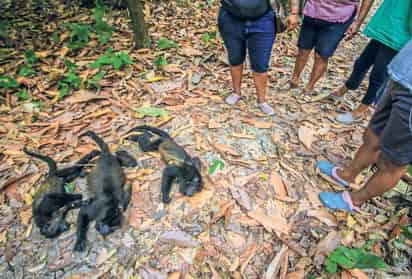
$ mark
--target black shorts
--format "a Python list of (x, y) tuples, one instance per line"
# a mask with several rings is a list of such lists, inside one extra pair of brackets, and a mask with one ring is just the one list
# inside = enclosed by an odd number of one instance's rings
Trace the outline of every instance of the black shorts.
[(369, 127), (379, 136), (380, 148), (385, 158), (398, 165), (407, 165), (412, 163), (412, 92), (398, 83), (392, 80), (389, 80), (384, 88), (382, 88), (383, 94), (378, 107), (369, 124)]
[(339, 44), (344, 37), (347, 30), (355, 18), (352, 16), (350, 19), (343, 23), (334, 23), (326, 21), (305, 16), (302, 25), (299, 36), (298, 43), (298, 47), (301, 49), (310, 50), (315, 48), (315, 51), (322, 57), (327, 58), (332, 57)]

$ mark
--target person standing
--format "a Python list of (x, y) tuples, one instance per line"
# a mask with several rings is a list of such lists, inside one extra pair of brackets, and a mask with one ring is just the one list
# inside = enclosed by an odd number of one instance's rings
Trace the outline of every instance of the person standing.
[[(218, 27), (228, 53), (228, 57), (232, 81), (233, 91), (226, 99), (226, 103), (230, 105), (235, 105), (241, 98), (241, 86), (243, 74), (244, 63), (247, 50), (249, 55), (257, 94), (257, 105), (266, 115), (274, 115), (274, 110), (266, 101), (267, 73), (273, 45), (276, 36), (275, 23), (275, 13), (270, 4), (269, 0), (221, 0), (221, 5), (218, 17)], [(292, 29), (297, 27), (299, 20), (299, 0), (289, 0), (291, 13), (288, 19), (289, 28)]]
[(345, 191), (341, 192), (320, 192), (320, 200), (328, 209), (350, 211), (355, 210), (365, 202), (392, 189), (406, 172), (408, 165), (412, 163), (412, 46), (411, 39), (393, 60), (388, 67), (389, 80), (384, 88), (382, 99), (364, 134), (364, 143), (357, 151), (353, 160), (345, 167), (341, 168), (328, 161), (320, 161), (316, 164), (320, 172), (328, 176), (341, 186), (348, 188), (350, 183), (354, 182), (356, 177), (364, 170), (376, 163), (379, 170), (368, 180), (363, 188), (354, 192)]
[(331, 95), (332, 99), (340, 102), (344, 100), (344, 95), (350, 90), (357, 90), (371, 67), (368, 88), (359, 106), (352, 111), (342, 113), (337, 115), (336, 120), (343, 124), (351, 124), (362, 121), (368, 111), (370, 106), (376, 101), (378, 92), (387, 76), (386, 69), (387, 66), (393, 58), (412, 36), (412, 0), (385, 0), (371, 20), (363, 33), (371, 39), (363, 51), (354, 64), (353, 70), (349, 78), (344, 85)]
[(359, 9), (360, 0), (307, 0), (303, 10), (304, 17), (298, 40), (298, 44), (299, 52), (295, 62), (294, 70), (290, 82), (290, 88), (296, 88), (298, 86), (302, 72), (307, 63), (310, 54), (313, 48), (315, 50), (314, 57), (314, 63), (310, 77), (310, 79), (303, 92), (307, 94), (313, 94), (316, 83), (323, 76), (327, 69), (329, 58), (332, 57), (339, 44), (344, 37), (348, 40), (352, 38), (358, 32), (360, 27), (367, 15), (374, 0), (363, 0)]

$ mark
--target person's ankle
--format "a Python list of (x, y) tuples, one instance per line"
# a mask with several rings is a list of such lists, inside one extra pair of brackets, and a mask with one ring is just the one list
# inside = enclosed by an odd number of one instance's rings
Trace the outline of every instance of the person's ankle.
[(352, 201), (352, 204), (357, 207), (359, 207), (363, 204), (363, 200), (357, 198), (356, 194), (352, 192), (349, 192), (349, 195)]
[(356, 108), (356, 109), (352, 111), (352, 115), (355, 119), (364, 116), (364, 115), (368, 110), (368, 106), (362, 105), (361, 105)]
[(298, 85), (299, 81), (299, 78), (293, 77), (292, 77), (289, 82), (294, 85)]
[(348, 91), (349, 90), (345, 87), (347, 86), (343, 86), (341, 87), (335, 92), (332, 94), (338, 97), (341, 97), (345, 95)]
[(354, 183), (355, 179), (349, 174), (344, 170), (346, 169), (337, 169), (336, 172), (337, 176), (343, 180), (349, 183)]
[(314, 89), (314, 87), (312, 86), (306, 86), (305, 88), (305, 92), (308, 93), (313, 93)]

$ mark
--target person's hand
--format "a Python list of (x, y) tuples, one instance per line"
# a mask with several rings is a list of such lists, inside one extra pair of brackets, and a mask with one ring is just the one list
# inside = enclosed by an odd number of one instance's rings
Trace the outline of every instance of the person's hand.
[(287, 21), (287, 25), (288, 23), (287, 29), (288, 31), (296, 29), (298, 27), (300, 18), (299, 17), (297, 14), (290, 14), (292, 15), (288, 16)]
[(361, 24), (356, 20), (355, 20), (348, 29), (345, 34), (345, 40), (347, 41), (353, 38), (359, 31)]

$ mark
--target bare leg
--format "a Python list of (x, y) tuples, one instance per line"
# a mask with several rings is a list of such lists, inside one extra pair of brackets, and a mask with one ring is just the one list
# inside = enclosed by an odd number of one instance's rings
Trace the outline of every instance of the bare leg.
[(335, 92), (332, 94), (335, 96), (341, 97), (345, 95), (349, 90), (344, 84), (342, 87), (341, 87)]
[(337, 169), (337, 175), (344, 180), (348, 182), (353, 183), (355, 179), (362, 171), (376, 162), (377, 162), (380, 151), (379, 150), (379, 138), (372, 129), (368, 128), (365, 132), (364, 137), (364, 142), (361, 146), (356, 153), (354, 158), (347, 168), (342, 169), (344, 170)]
[(241, 93), (241, 86), (243, 74), (243, 64), (239, 65), (230, 67), (232, 80), (233, 89), (235, 94), (240, 95)]
[(364, 104), (360, 104), (356, 109), (352, 111), (352, 115), (354, 119), (361, 118), (364, 114), (364, 113), (368, 111), (369, 107), (369, 106)]
[(293, 74), (290, 82), (294, 85), (300, 84), (299, 83), (301, 74), (303, 70), (307, 63), (311, 50), (299, 49), (298, 57), (296, 59)]
[(310, 78), (309, 82), (304, 90), (309, 93), (313, 91), (315, 85), (319, 79), (323, 76), (327, 69), (328, 63), (328, 58), (322, 57), (317, 53), (315, 51), (315, 59)]
[(258, 73), (254, 72), (254, 80), (256, 88), (257, 94), (258, 103), (262, 103), (265, 102), (266, 93), (267, 85), (267, 73)]
[(380, 195), (386, 192), (395, 187), (398, 182), (405, 173), (408, 165), (397, 165), (386, 159), (381, 154), (378, 161), (379, 170), (374, 174), (362, 189), (356, 192), (350, 193), (352, 201), (355, 206), (360, 206), (364, 202), (372, 198)]

